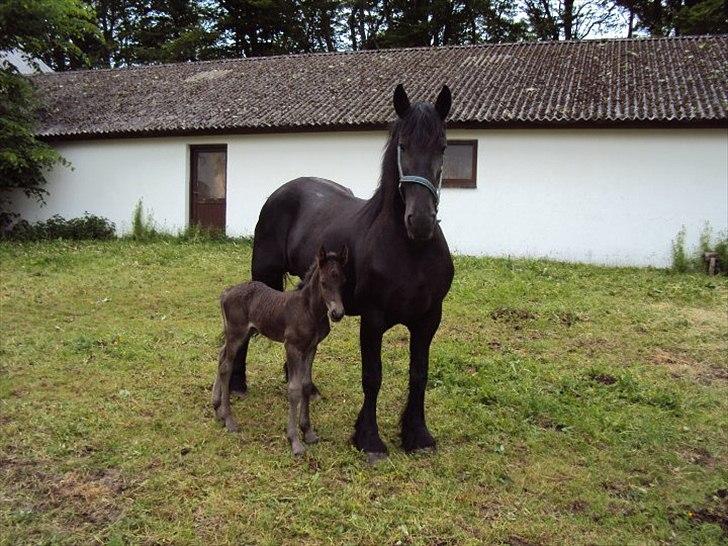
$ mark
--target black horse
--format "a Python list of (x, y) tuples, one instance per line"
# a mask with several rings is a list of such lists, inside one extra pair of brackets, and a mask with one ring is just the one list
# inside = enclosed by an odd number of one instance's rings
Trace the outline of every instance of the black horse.
[[(357, 199), (348, 189), (328, 180), (306, 177), (290, 181), (274, 192), (263, 206), (255, 231), (252, 264), (252, 278), (279, 290), (283, 289), (284, 274), (304, 275), (314, 260), (320, 244), (330, 248), (348, 247), (349, 253), (343, 297), (346, 315), (361, 315), (360, 338), (364, 402), (357, 419), (352, 441), (372, 461), (385, 456), (387, 449), (378, 432), (376, 405), (382, 377), (381, 348), (383, 334), (394, 325), (403, 324), (410, 330), (410, 365), (408, 401), (401, 418), (401, 436), (403, 448), (408, 451), (435, 447), (435, 441), (426, 427), (424, 404), (431, 341), (440, 323), (443, 300), (450, 288), (454, 272), (453, 264), (447, 244), (436, 218), (444, 153), (446, 145), (445, 119), (451, 108), (451, 91), (444, 85), (434, 105), (420, 102), (411, 104), (403, 87), (399, 84), (394, 93), (394, 107), (398, 116), (391, 129), (383, 158), (380, 184), (370, 200)], [(230, 386), (233, 391), (246, 391), (245, 368), (247, 343), (236, 355)]]

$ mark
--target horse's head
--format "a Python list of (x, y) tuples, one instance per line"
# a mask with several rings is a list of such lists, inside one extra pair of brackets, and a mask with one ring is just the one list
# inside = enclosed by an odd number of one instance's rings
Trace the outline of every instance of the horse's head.
[(394, 106), (399, 119), (397, 123), (396, 134), (398, 141), (397, 157), (400, 194), (404, 203), (404, 221), (408, 236), (413, 240), (420, 241), (428, 240), (433, 236), (437, 222), (436, 218), (443, 164), (444, 153), (446, 146), (445, 121), (451, 107), (451, 92), (447, 86), (443, 86), (434, 104), (419, 102), (411, 103), (401, 83), (396, 88), (394, 94)]
[(321, 294), (326, 306), (329, 318), (336, 322), (340, 321), (344, 315), (344, 309), (341, 292), (346, 279), (344, 272), (345, 266), (348, 259), (348, 250), (345, 244), (338, 253), (334, 252), (327, 252), (322, 245), (317, 252), (317, 264), (319, 271), (319, 282)]

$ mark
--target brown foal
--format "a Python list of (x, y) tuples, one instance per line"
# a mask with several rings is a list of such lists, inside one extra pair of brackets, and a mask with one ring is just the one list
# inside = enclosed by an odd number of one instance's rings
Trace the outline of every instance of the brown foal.
[(341, 289), (345, 281), (344, 270), (348, 254), (345, 245), (339, 253), (327, 252), (321, 246), (314, 263), (296, 290), (284, 292), (277, 291), (260, 282), (252, 281), (228, 288), (220, 295), (224, 329), (224, 344), (220, 351), (218, 373), (213, 389), (212, 404), (218, 419), (223, 421), (228, 431), (234, 432), (239, 427), (231, 415), (229, 381), (236, 352), (257, 332), (272, 340), (284, 343), (288, 376), (288, 394), (289, 408), (287, 434), (294, 455), (301, 455), (306, 449), (298, 438), (297, 427), (299, 423), (306, 443), (316, 443), (319, 438), (311, 426), (309, 408), (312, 391), (312, 365), (318, 344), (327, 336), (330, 330), (329, 318), (338, 322), (344, 316)]

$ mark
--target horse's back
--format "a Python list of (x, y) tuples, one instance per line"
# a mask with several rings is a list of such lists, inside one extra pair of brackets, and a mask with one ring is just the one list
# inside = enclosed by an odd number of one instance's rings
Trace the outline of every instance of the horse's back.
[(253, 278), (264, 282), (278, 289), (282, 288), (275, 279), (282, 278), (282, 274), (288, 272), (301, 276), (306, 272), (312, 261), (324, 231), (341, 218), (350, 217), (367, 201), (355, 197), (351, 190), (330, 180), (313, 177), (301, 177), (288, 182), (276, 190), (268, 199), (262, 209), (255, 229), (253, 259)]

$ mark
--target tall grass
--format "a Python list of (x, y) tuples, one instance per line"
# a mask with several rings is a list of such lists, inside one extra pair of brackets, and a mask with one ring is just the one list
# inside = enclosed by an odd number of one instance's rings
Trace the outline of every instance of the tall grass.
[(692, 265), (686, 250), (686, 229), (683, 225), (672, 242), (672, 271), (679, 273), (684, 273), (690, 271)]

